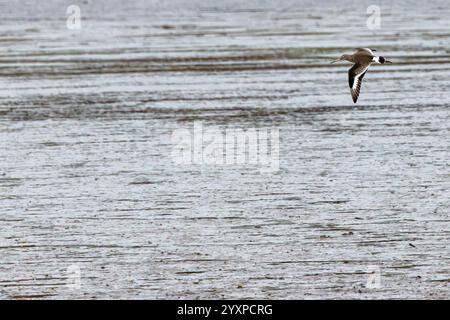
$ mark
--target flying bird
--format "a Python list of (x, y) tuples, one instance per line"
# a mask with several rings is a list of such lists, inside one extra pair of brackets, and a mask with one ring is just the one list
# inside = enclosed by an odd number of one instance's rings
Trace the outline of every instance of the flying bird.
[(376, 64), (393, 63), (381, 56), (377, 56), (373, 53), (377, 50), (366, 48), (357, 48), (355, 52), (351, 55), (345, 54), (339, 58), (332, 62), (333, 63), (341, 61), (349, 61), (355, 64), (349, 69), (348, 76), (350, 90), (354, 104), (358, 99), (361, 87), (362, 81), (368, 69), (373, 62), (378, 63)]

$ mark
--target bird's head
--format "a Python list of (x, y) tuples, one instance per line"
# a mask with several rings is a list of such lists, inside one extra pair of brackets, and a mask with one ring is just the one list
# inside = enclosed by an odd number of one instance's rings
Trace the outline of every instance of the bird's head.
[(341, 61), (350, 61), (351, 63), (351, 56), (346, 54), (344, 54), (335, 60), (330, 63), (335, 63)]

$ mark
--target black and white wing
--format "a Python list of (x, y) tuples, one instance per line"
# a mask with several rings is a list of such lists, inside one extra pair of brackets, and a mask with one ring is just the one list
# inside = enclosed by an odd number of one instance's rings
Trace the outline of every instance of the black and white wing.
[(371, 64), (365, 64), (363, 65), (359, 64), (355, 64), (349, 71), (348, 73), (349, 77), (349, 82), (350, 90), (352, 97), (354, 103), (356, 103), (358, 99), (360, 92), (362, 81), (364, 76), (368, 69), (370, 65)]

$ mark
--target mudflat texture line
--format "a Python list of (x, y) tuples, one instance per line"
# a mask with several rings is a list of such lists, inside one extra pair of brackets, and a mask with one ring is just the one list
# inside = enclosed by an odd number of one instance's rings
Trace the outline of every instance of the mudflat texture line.
[[(340, 8), (325, 1), (81, 1), (81, 30), (68, 30), (66, 9), (74, 1), (0, 1), (0, 295), (0, 299), (197, 298), (339, 299), (422, 298), (427, 299), (450, 298), (450, 6), (447, 1), (377, 1), (381, 9), (381, 29), (371, 30), (366, 26), (368, 1), (343, 0)], [(279, 129), (279, 170), (270, 174), (253, 165), (176, 164), (173, 160), (172, 134), (179, 128), (191, 131), (200, 123), (204, 129)], [(357, 47), (372, 47), (395, 63), (373, 66), (366, 74), (357, 106), (352, 103), (347, 82), (348, 65), (330, 65), (331, 61)], [(372, 271), (380, 275), (380, 286), (366, 287)], [(80, 287), (70, 286), (74, 268), (80, 272)]]

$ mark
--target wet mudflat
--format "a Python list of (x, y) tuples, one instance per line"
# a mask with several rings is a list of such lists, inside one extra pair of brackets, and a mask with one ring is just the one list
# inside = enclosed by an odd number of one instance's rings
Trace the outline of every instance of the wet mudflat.
[[(32, 0), (19, 4), (1, 2), (0, 53), (0, 298), (28, 299), (37, 298), (266, 298), (283, 299), (306, 298), (449, 298), (450, 264), (450, 93), (450, 5), (444, 1), (381, 2), (381, 29), (372, 30), (366, 27), (368, 2), (350, 1), (340, 9), (325, 1), (175, 2), (133, 2), (89, 1), (81, 3), (82, 29), (73, 31), (66, 28), (66, 1), (48, 1), (36, 6)], [(174, 164), (172, 136), (177, 129), (192, 130), (199, 123), (206, 129), (279, 129), (279, 170), (270, 174), (253, 165)], [(395, 62), (391, 65), (373, 66), (366, 75), (358, 105), (352, 104), (347, 82), (348, 65), (329, 65), (330, 61), (358, 46), (368, 46)], [(72, 286), (73, 270), (79, 270), (80, 286)], [(367, 287), (368, 281), (379, 275), (380, 284)]]

